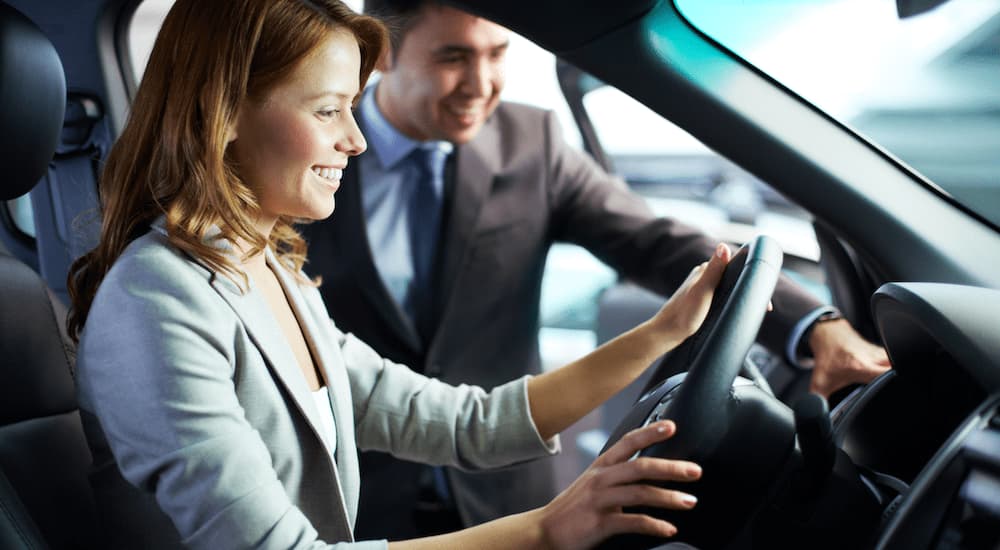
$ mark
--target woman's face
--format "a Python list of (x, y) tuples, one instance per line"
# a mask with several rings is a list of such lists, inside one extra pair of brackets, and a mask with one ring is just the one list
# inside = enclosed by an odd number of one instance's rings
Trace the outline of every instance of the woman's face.
[(260, 101), (247, 100), (241, 107), (230, 145), (230, 153), (236, 164), (236, 171), (255, 194), (261, 209), (260, 229), (267, 235), (279, 216), (313, 219), (327, 218), (334, 210), (334, 195), (349, 157), (362, 153), (367, 146), (351, 112), (352, 102), (359, 92), (360, 57), (359, 47), (353, 35), (343, 29), (334, 32), (308, 57), (303, 60), (285, 81), (274, 88)]

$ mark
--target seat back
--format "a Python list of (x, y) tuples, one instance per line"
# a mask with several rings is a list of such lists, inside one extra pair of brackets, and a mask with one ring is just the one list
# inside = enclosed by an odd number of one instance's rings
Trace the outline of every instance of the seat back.
[[(6, 548), (98, 548), (97, 523), (94, 501), (87, 478), (91, 460), (81, 425), (72, 377), (73, 353), (63, 330), (65, 311), (35, 271), (17, 259), (0, 251), (0, 475), (6, 482), (0, 485), (0, 538)], [(54, 46), (32, 22), (10, 6), (0, 3), (0, 168), (0, 200), (9, 200), (27, 193), (44, 174), (57, 146), (63, 121), (66, 98), (65, 76)]]

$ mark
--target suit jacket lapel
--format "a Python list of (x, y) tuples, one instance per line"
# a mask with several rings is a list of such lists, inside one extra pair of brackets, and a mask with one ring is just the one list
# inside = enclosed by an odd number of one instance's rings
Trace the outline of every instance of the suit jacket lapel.
[(342, 261), (350, 265), (358, 287), (371, 303), (374, 311), (383, 317), (394, 330), (417, 352), (423, 348), (420, 336), (406, 314), (393, 298), (383, 283), (376, 267), (368, 237), (359, 177), (359, 162), (351, 162), (343, 174), (338, 200), (343, 205), (335, 211), (332, 219), (341, 254)]
[(501, 157), (499, 135), (496, 124), (491, 117), (474, 140), (457, 148), (453, 181), (449, 183), (452, 191), (445, 219), (443, 240), (444, 248), (439, 267), (439, 319), (447, 319), (447, 308), (454, 307), (456, 282), (475, 236), (481, 208), (491, 189), (496, 175), (500, 170)]

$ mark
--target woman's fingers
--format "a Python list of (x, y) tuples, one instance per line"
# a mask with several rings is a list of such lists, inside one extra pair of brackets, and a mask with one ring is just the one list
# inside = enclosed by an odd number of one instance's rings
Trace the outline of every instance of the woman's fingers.
[(732, 252), (725, 243), (719, 243), (716, 248), (712, 257), (709, 261), (699, 283), (708, 285), (713, 289), (717, 286), (726, 267), (732, 256)]
[(645, 457), (639, 457), (634, 460), (606, 468), (599, 473), (601, 483), (605, 486), (609, 486), (646, 480), (653, 481), (667, 481), (690, 482), (695, 481), (701, 477), (702, 470), (697, 464), (687, 461)]
[(675, 433), (676, 425), (668, 420), (653, 423), (645, 427), (631, 431), (599, 458), (604, 463), (596, 465), (601, 468), (593, 473), (595, 488), (603, 488), (599, 501), (601, 507), (644, 505), (663, 508), (686, 509), (693, 507), (697, 501), (694, 496), (680, 491), (666, 489), (647, 483), (657, 481), (669, 481), (690, 482), (699, 479), (702, 473), (700, 466), (690, 461), (643, 457), (631, 458), (638, 452), (653, 444), (667, 439)]
[(646, 515), (626, 513), (617, 513), (607, 518), (604, 525), (605, 531), (603, 538), (617, 533), (631, 533), (666, 538), (673, 537), (677, 532), (677, 528), (669, 522)]
[(682, 285), (681, 296), (688, 295), (683, 307), (691, 309), (690, 313), (696, 318), (700, 319), (704, 318), (713, 294), (719, 283), (732, 254), (728, 246), (723, 243), (719, 243), (710, 259), (706, 262), (697, 266), (689, 277), (690, 281)]
[(680, 491), (668, 489), (645, 483), (633, 483), (611, 487), (601, 492), (595, 499), (595, 504), (601, 508), (644, 506), (665, 509), (685, 510), (693, 508), (697, 503), (697, 498), (690, 494)]
[(657, 316), (666, 331), (673, 331), (682, 338), (694, 333), (703, 322), (708, 312), (713, 294), (733, 253), (725, 243), (719, 243), (709, 261), (695, 267), (681, 286), (671, 297)]
[(630, 431), (597, 459), (594, 465), (606, 466), (624, 461), (639, 451), (655, 443), (666, 440), (676, 432), (676, 425), (671, 421), (667, 420), (652, 423), (644, 427)]
[(689, 274), (682, 287), (689, 285), (701, 285), (709, 290), (714, 289), (717, 285), (728, 263), (732, 256), (732, 252), (725, 243), (719, 243), (716, 247), (712, 257), (707, 261), (695, 266)]
[(685, 461), (643, 457), (632, 459), (640, 450), (667, 439), (675, 433), (677, 427), (671, 420), (656, 422), (628, 433), (594, 461), (590, 468), (562, 493), (541, 510), (540, 525), (546, 538), (554, 547), (571, 548), (588, 548), (612, 535), (619, 533), (633, 533), (663, 537), (673, 536), (677, 531), (671, 523), (645, 514), (628, 513), (623, 510), (635, 506), (687, 511), (698, 503), (695, 497), (683, 491), (661, 487), (654, 483), (661, 481), (692, 481), (700, 477), (701, 469), (696, 464)]

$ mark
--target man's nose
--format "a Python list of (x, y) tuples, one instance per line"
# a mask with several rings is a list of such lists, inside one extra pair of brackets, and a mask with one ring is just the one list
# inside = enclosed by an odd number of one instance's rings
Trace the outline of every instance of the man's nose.
[(488, 60), (484, 59), (478, 59), (469, 64), (463, 79), (463, 91), (467, 94), (474, 97), (484, 97), (492, 95), (498, 68)]

